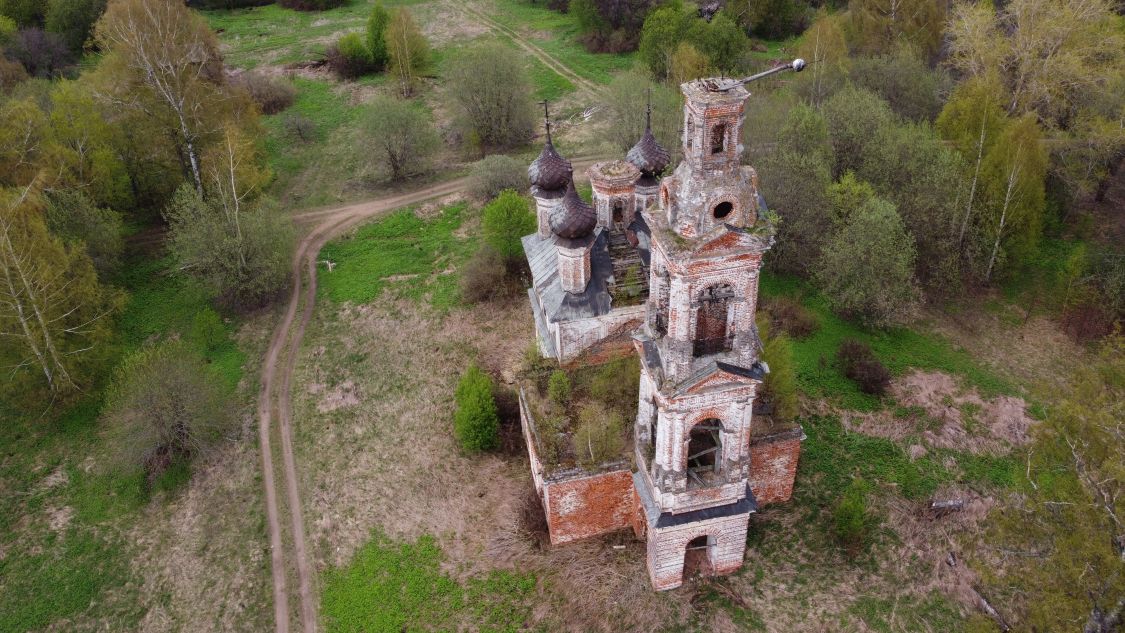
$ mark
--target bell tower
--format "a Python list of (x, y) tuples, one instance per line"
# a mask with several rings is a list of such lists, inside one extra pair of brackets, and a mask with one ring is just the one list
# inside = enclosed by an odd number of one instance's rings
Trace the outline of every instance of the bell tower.
[(739, 568), (743, 560), (749, 516), (758, 506), (750, 487), (752, 405), (767, 368), (759, 359), (761, 344), (754, 322), (762, 257), (774, 242), (774, 228), (760, 213), (755, 171), (740, 164), (740, 136), (748, 92), (740, 81), (705, 79), (681, 85), (685, 97), (683, 147), (684, 158), (673, 174), (662, 179), (658, 204), (641, 212), (651, 231), (650, 291), (644, 325), (634, 338), (642, 361), (638, 413), (635, 427), (637, 472), (633, 476), (638, 499), (638, 531), (644, 531), (648, 544), (648, 569), (655, 589), (679, 587), (686, 573), (727, 574)]

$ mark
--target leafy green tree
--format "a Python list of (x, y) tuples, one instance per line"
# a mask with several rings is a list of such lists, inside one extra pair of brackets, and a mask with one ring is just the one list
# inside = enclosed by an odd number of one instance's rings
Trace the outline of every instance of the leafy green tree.
[(981, 552), (992, 564), (978, 565), (994, 600), (1010, 606), (1013, 630), (1073, 630), (1082, 622), (1086, 632), (1108, 633), (1116, 629), (1108, 623), (1115, 612), (1120, 619), (1125, 604), (1125, 576), (1120, 555), (1125, 546), (1125, 526), (1118, 502), (1125, 497), (1125, 443), (1121, 439), (1121, 422), (1125, 417), (1125, 347), (1120, 336), (1110, 336), (1093, 362), (1078, 366), (1068, 384), (1048, 386), (1044, 397), (1049, 404), (1044, 421), (1034, 430), (1034, 440), (1026, 455), (1027, 466), (1018, 471), (1028, 481), (988, 516), (986, 540), (994, 550), (1021, 553), (996, 560)]
[(106, 7), (106, 0), (48, 0), (45, 16), (45, 29), (58, 34), (63, 40), (71, 51), (80, 52), (91, 35), (94, 24), (104, 11)]
[(998, 260), (1003, 254), (1018, 261), (1020, 253), (1026, 255), (1037, 241), (1041, 228), (1041, 219), (1045, 203), (1045, 183), (1047, 168), (1046, 152), (1041, 143), (1040, 131), (1034, 116), (1029, 114), (1011, 122), (1001, 134), (996, 145), (984, 160), (982, 175), (986, 200), (982, 210), (983, 234), (989, 237), (991, 243), (983, 277), (989, 282), (998, 266)]
[(171, 251), (183, 269), (189, 274), (202, 280), (221, 303), (236, 309), (250, 309), (266, 304), (288, 283), (294, 230), (286, 218), (262, 206), (241, 203), (235, 208), (224, 202), (218, 194), (200, 195), (191, 188), (181, 186), (163, 212), (169, 226)]
[(691, 24), (692, 16), (686, 11), (679, 0), (674, 0), (649, 13), (643, 24), (638, 52), (641, 59), (657, 79), (663, 79), (668, 76), (671, 68), (671, 59), (677, 48), (686, 35), (687, 31)]
[(347, 79), (354, 79), (377, 69), (370, 50), (359, 33), (352, 32), (342, 35), (332, 48), (326, 53), (328, 63), (332, 70), (341, 77)]
[(822, 104), (826, 99), (839, 90), (846, 80), (850, 65), (842, 13), (831, 14), (823, 7), (816, 15), (816, 19), (803, 36), (798, 47), (798, 55), (808, 61), (810, 65), (806, 71), (799, 74), (793, 79), (796, 91), (809, 102), (816, 105)]
[(534, 232), (537, 227), (536, 217), (529, 207), (529, 202), (527, 198), (511, 190), (503, 192), (484, 208), (482, 216), (482, 229), (485, 241), (490, 246), (507, 262), (517, 261), (523, 256), (522, 237)]
[(0, 14), (0, 48), (10, 42), (18, 31), (18, 27), (15, 21), (6, 15)]
[(209, 143), (219, 138), (228, 121), (252, 125), (255, 108), (247, 95), (231, 89), (224, 79), (224, 70), (215, 35), (201, 15), (178, 2), (142, 0), (114, 0), (94, 29), (98, 46), (107, 53), (98, 66), (96, 81), (106, 89), (103, 95), (114, 107), (133, 111), (146, 117), (159, 133), (144, 140), (150, 144), (156, 139), (171, 139), (185, 177), (202, 193), (204, 186), (204, 169), (201, 158)]
[(855, 176), (872, 184), (879, 195), (894, 203), (917, 247), (917, 274), (927, 292), (935, 296), (948, 295), (955, 291), (961, 279), (957, 246), (951, 231), (957, 219), (959, 185), (964, 168), (956, 152), (945, 145), (927, 124), (897, 124), (877, 129), (870, 143), (866, 144)]
[(32, 99), (8, 99), (0, 102), (0, 185), (13, 186), (25, 186), (31, 183), (40, 173), (44, 160), (44, 145), (49, 132), (47, 118)]
[(708, 59), (691, 43), (684, 41), (678, 45), (669, 62), (668, 79), (674, 85), (679, 85), (710, 74), (711, 70)]
[(625, 72), (615, 76), (608, 88), (605, 100), (610, 113), (606, 118), (609, 126), (606, 132), (608, 138), (620, 151), (626, 151), (634, 145), (642, 135), (646, 123), (645, 104), (651, 100), (652, 111), (651, 120), (653, 134), (659, 142), (671, 155), (670, 166), (677, 163), (681, 142), (680, 134), (682, 123), (682, 99), (678, 91), (664, 83), (658, 83), (638, 72)]
[(735, 71), (749, 45), (749, 41), (742, 29), (723, 11), (718, 11), (709, 22), (702, 20), (694, 20), (685, 37), (710, 61), (710, 66), (727, 73)]
[(107, 208), (99, 208), (79, 190), (58, 190), (48, 194), (46, 208), (47, 226), (51, 233), (69, 244), (82, 245), (102, 278), (117, 269), (124, 246), (123, 234), (124, 230), (121, 214)]
[(570, 380), (567, 374), (561, 370), (555, 370), (549, 375), (547, 393), (549, 401), (558, 406), (564, 408), (570, 402), (572, 389)]
[(994, 76), (971, 77), (958, 85), (943, 108), (936, 122), (936, 128), (944, 139), (951, 141), (964, 160), (968, 190), (962, 202), (963, 210), (958, 208), (957, 237), (958, 246), (963, 249), (970, 223), (975, 220), (974, 211), (979, 205), (981, 194), (981, 175), (985, 157), (998, 140), (1001, 130), (1006, 126), (1008, 117), (1002, 108), (1002, 91)]
[(848, 224), (834, 234), (825, 245), (814, 276), (830, 305), (837, 313), (856, 318), (871, 327), (885, 327), (905, 321), (915, 308), (918, 295), (914, 277), (915, 253), (914, 244), (893, 204), (883, 199), (874, 199), (855, 211)]
[(462, 376), (455, 392), (456, 410), (454, 417), (454, 433), (459, 444), (467, 452), (474, 453), (495, 449), (499, 444), (499, 419), (493, 395), (493, 383), (490, 377), (474, 364), (470, 366)]
[(854, 173), (849, 171), (844, 174), (839, 180), (831, 184), (827, 189), (826, 193), (829, 212), (836, 228), (840, 228), (846, 225), (850, 219), (853, 212), (877, 197), (875, 190), (869, 183), (859, 180)]
[(870, 91), (849, 85), (833, 95), (823, 106), (822, 112), (826, 121), (835, 157), (833, 173), (836, 178), (848, 171), (858, 171), (867, 155), (878, 148), (874, 144), (881, 131), (895, 125), (895, 116), (885, 101)]
[(796, 372), (791, 340), (784, 332), (771, 333), (764, 327), (763, 336), (765, 340), (762, 357), (769, 367), (769, 372), (764, 379), (760, 395), (772, 408), (770, 416), (774, 423), (786, 424), (794, 420), (799, 413), (799, 401)]
[(777, 40), (800, 34), (809, 21), (811, 11), (808, 3), (801, 0), (747, 0), (737, 3), (731, 3), (727, 6), (739, 6), (739, 19), (743, 25), (756, 36), (766, 39)]
[(150, 482), (175, 462), (195, 458), (218, 443), (231, 421), (231, 402), (226, 390), (195, 351), (181, 341), (167, 341), (142, 349), (126, 358), (118, 369), (108, 390), (105, 417), (109, 424), (111, 436), (122, 464), (143, 469)]
[(523, 145), (531, 136), (534, 125), (534, 107), (531, 101), (531, 83), (523, 66), (507, 47), (495, 43), (471, 46), (460, 52), (450, 65), (448, 76), (450, 92), (463, 123), (473, 144), (489, 148), (505, 148)]
[(828, 139), (826, 122), (820, 113), (808, 106), (798, 105), (791, 109), (779, 135), (776, 149), (760, 161), (761, 185), (767, 204), (781, 215), (778, 240), (770, 261), (777, 269), (788, 272), (804, 272), (815, 259), (824, 238), (832, 227), (826, 209), (825, 191), (831, 181), (830, 173), (833, 151)]
[(400, 180), (428, 170), (430, 159), (439, 146), (440, 141), (428, 114), (410, 103), (384, 96), (374, 99), (365, 117), (365, 129), (368, 134), (376, 156), (388, 169), (392, 180)]
[(889, 53), (896, 45), (905, 44), (915, 48), (928, 59), (936, 55), (941, 45), (943, 32), (947, 17), (947, 4), (925, 0), (850, 0), (849, 5), (850, 24), (853, 46), (860, 51), (869, 54)]
[(1093, 192), (1112, 175), (1112, 167), (1125, 153), (1125, 131), (1120, 124), (1120, 113), (1125, 104), (1125, 34), (1120, 27), (1119, 9), (1113, 0), (1091, 0), (1084, 2), (1055, 2), (1051, 0), (1013, 0), (997, 9), (986, 3), (964, 3), (956, 6), (948, 27), (949, 63), (957, 72), (973, 77), (996, 76), (1003, 87), (1004, 106), (1010, 117), (1034, 112), (1041, 126), (1062, 142), (1053, 146), (1053, 169), (1074, 195)]
[(430, 46), (414, 21), (410, 12), (405, 7), (393, 10), (385, 31), (388, 55), (388, 71), (396, 78), (400, 93), (404, 97), (410, 97), (414, 92), (421, 75), (427, 68), (430, 62)]
[(389, 57), (386, 39), (386, 31), (390, 21), (390, 14), (381, 2), (377, 2), (373, 7), (366, 26), (366, 45), (371, 62), (377, 70), (382, 70), (387, 64)]
[(34, 27), (42, 25), (47, 5), (43, 0), (0, 0), (0, 13), (14, 21), (21, 28)]
[(97, 101), (92, 86), (80, 81), (60, 81), (55, 83), (50, 95), (51, 101), (47, 139), (44, 148), (44, 165), (49, 171), (52, 188), (71, 188), (84, 190), (96, 205), (119, 209), (132, 209), (135, 205), (132, 186), (127, 167), (120, 154), (120, 131), (109, 121), (103, 105)]
[(96, 368), (105, 357), (111, 335), (110, 316), (120, 308), (121, 296), (99, 285), (93, 265), (81, 246), (68, 246), (48, 232), (39, 195), (32, 185), (16, 188), (0, 188), (0, 334), (6, 342), (0, 349), (0, 358), (6, 368), (6, 387), (23, 396), (48, 392), (51, 398), (70, 393), (87, 386)]
[(513, 157), (495, 153), (473, 164), (470, 174), (471, 185), (470, 190), (478, 197), (488, 201), (496, 197), (504, 190), (511, 190), (515, 191), (526, 190), (528, 183), (526, 162)]
[(932, 121), (942, 108), (942, 92), (946, 80), (942, 74), (929, 68), (910, 46), (896, 46), (890, 53), (869, 57), (856, 57), (851, 61), (850, 77), (855, 84), (871, 91), (885, 99), (895, 113), (906, 119), (916, 121)]

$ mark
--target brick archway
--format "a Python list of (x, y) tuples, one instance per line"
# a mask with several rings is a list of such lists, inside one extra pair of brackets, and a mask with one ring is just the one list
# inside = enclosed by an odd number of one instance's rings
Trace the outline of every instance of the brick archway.
[(708, 487), (719, 481), (723, 466), (723, 453), (724, 449), (723, 438), (724, 425), (720, 419), (713, 417), (707, 417), (696, 422), (687, 433), (683, 465), (688, 488), (699, 488)]

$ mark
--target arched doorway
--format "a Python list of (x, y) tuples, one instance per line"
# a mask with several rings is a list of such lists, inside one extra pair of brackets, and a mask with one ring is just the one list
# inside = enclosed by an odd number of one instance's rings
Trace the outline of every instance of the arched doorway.
[(620, 231), (624, 229), (624, 202), (618, 199), (613, 201), (612, 216), (613, 229)]
[(690, 540), (685, 549), (684, 556), (683, 581), (696, 577), (705, 577), (714, 575), (714, 569), (711, 558), (715, 543), (714, 537), (703, 535)]
[(731, 350), (732, 339), (728, 334), (728, 313), (729, 303), (733, 296), (733, 290), (729, 284), (722, 284), (706, 288), (700, 295), (697, 315), (695, 336), (693, 346), (693, 355), (697, 357)]

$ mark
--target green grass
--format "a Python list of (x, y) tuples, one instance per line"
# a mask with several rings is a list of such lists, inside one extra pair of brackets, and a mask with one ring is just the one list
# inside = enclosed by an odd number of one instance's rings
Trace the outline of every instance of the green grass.
[(578, 40), (579, 34), (578, 25), (574, 16), (550, 10), (541, 4), (532, 5), (525, 0), (494, 0), (495, 9), (490, 14), (493, 20), (521, 34), (534, 44), (584, 78), (599, 84), (608, 84), (616, 73), (630, 69), (634, 65), (635, 53), (615, 54), (588, 52)]
[(964, 630), (964, 621), (955, 605), (951, 604), (945, 596), (935, 591), (931, 593), (923, 599), (915, 596), (905, 596), (897, 600), (867, 596), (860, 597), (848, 607), (847, 613), (866, 624), (869, 630), (884, 633), (895, 631), (933, 630), (954, 633)]
[[(845, 431), (837, 417), (804, 417), (801, 422), (808, 438), (802, 444), (799, 472), (802, 479), (817, 479), (818, 485), (808, 489), (819, 491), (825, 503), (834, 502), (853, 479), (858, 476), (870, 482), (879, 482), (892, 486), (906, 499), (917, 500), (928, 498), (942, 483), (956, 479), (932, 454), (912, 461), (903, 448), (891, 440)], [(799, 484), (794, 488), (800, 491), (804, 487)]]
[(370, 541), (359, 550), (351, 562), (342, 568), (328, 570), (324, 577), (322, 610), (327, 630), (333, 632), (396, 631), (417, 630), (421, 624), (428, 630), (451, 630), (464, 629), (486, 631), (520, 631), (530, 615), (536, 581), (533, 575), (498, 571), (460, 583), (441, 572), (442, 553), (434, 538), (426, 534), (413, 543), (397, 543), (377, 531)]
[[(107, 591), (134, 592), (123, 535), (149, 497), (141, 472), (112, 468), (112, 448), (106, 444), (99, 419), (104, 381), (65, 409), (39, 416), (0, 408), (0, 456), (0, 529), (0, 548), (6, 552), (0, 563), (0, 631), (21, 631), (44, 628), (51, 623), (89, 610), (127, 630), (141, 618), (137, 600), (123, 599), (108, 603), (102, 598)], [(114, 282), (131, 293), (117, 324), (118, 333), (112, 356), (117, 359), (156, 338), (187, 334), (194, 314), (209, 305), (206, 293), (197, 284), (174, 272), (170, 259), (128, 261)], [(245, 356), (229, 337), (204, 356), (232, 390), (241, 378)], [(156, 483), (161, 491), (181, 488), (191, 474), (185, 463), (174, 468)], [(52, 530), (46, 522), (47, 510), (71, 509), (70, 523), (60, 531)], [(67, 476), (57, 486), (49, 487), (42, 482), (57, 469)]]
[(881, 408), (884, 402), (878, 397), (862, 393), (836, 366), (836, 353), (843, 339), (853, 338), (867, 343), (893, 375), (900, 375), (911, 368), (938, 370), (961, 376), (987, 397), (999, 394), (1015, 394), (1015, 388), (1003, 379), (981, 368), (967, 350), (956, 348), (940, 336), (904, 328), (895, 328), (885, 331), (867, 330), (832, 313), (824, 299), (806, 283), (792, 277), (763, 274), (760, 283), (761, 297), (766, 298), (782, 295), (801, 297), (802, 302), (816, 317), (819, 327), (814, 333), (793, 343), (799, 386), (809, 396), (829, 398), (850, 409), (869, 411)]
[(388, 288), (398, 296), (419, 300), (426, 298), (439, 311), (448, 310), (459, 302), (459, 276), (455, 271), (477, 247), (477, 238), (456, 236), (468, 212), (467, 204), (461, 203), (442, 208), (436, 218), (425, 220), (420, 218), (410, 209), (399, 210), (380, 220), (364, 226), (351, 236), (332, 242), (322, 249), (320, 258), (334, 262), (333, 271), (320, 274), (319, 293), (333, 301), (363, 303), (372, 301)]
[[(340, 7), (325, 11), (296, 11), (274, 4), (258, 7), (230, 10), (215, 10), (202, 12), (213, 29), (219, 32), (226, 62), (237, 67), (251, 69), (263, 64), (280, 65), (322, 58), (328, 43), (344, 32), (364, 30), (374, 0), (351, 0)], [(421, 4), (427, 0), (381, 0), (386, 7), (407, 6)]]

